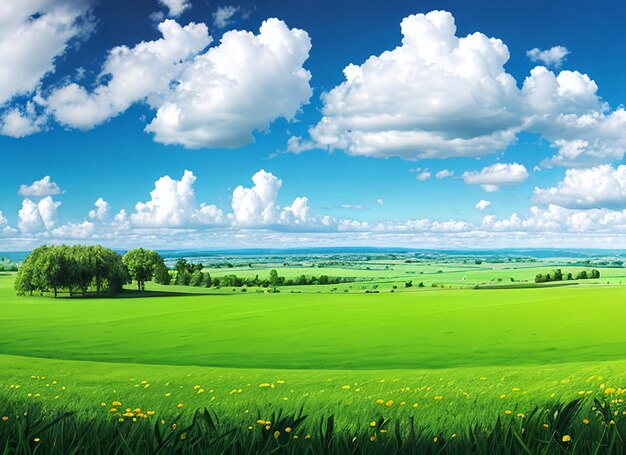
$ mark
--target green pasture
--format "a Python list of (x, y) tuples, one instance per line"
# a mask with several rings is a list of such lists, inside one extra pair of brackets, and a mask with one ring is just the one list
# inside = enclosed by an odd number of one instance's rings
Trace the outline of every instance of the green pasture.
[[(309, 292), (296, 295), (284, 287), (280, 293), (183, 287), (150, 285), (144, 294), (129, 290), (117, 298), (58, 298), (14, 295), (12, 274), (0, 275), (0, 397), (41, 404), (50, 409), (71, 409), (83, 415), (111, 418), (111, 408), (153, 410), (156, 418), (171, 419), (203, 406), (247, 428), (277, 409), (294, 413), (303, 407), (316, 419), (335, 415), (338, 429), (357, 430), (380, 418), (399, 420), (413, 416), (424, 426), (451, 434), (475, 424), (492, 425), (497, 417), (516, 418), (538, 406), (545, 408), (575, 399), (617, 394), (626, 386), (626, 333), (621, 324), (626, 307), (626, 287), (617, 286), (624, 269), (601, 269), (602, 279), (565, 287), (546, 286), (528, 289), (413, 288), (370, 295), (353, 288), (347, 293), (331, 292), (332, 286), (301, 286)], [(470, 265), (459, 271), (459, 264), (447, 264), (450, 270), (437, 274), (443, 265), (433, 264), (429, 273), (440, 275), (450, 282), (478, 281), (514, 275), (525, 280), (553, 266), (507, 268), (501, 265)], [(405, 269), (418, 274), (422, 265), (397, 263), (392, 270), (376, 270), (372, 279), (390, 283)], [(316, 266), (310, 274), (333, 273)], [(279, 272), (300, 274), (298, 267)], [(349, 277), (353, 270), (335, 269)]]

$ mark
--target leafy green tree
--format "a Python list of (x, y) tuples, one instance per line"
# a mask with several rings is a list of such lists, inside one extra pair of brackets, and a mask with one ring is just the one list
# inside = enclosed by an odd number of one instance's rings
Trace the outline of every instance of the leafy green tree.
[(137, 281), (138, 290), (145, 290), (145, 282), (153, 279), (158, 267), (165, 267), (163, 259), (156, 251), (139, 248), (128, 251), (123, 257), (123, 262), (127, 269), (131, 280)]
[(154, 279), (157, 284), (169, 285), (171, 281), (171, 276), (169, 271), (167, 267), (165, 266), (160, 266), (160, 265), (156, 267), (155, 272)]
[(202, 271), (199, 270), (195, 270), (191, 276), (190, 279), (189, 285), (197, 287), (202, 285), (204, 279), (204, 275)]

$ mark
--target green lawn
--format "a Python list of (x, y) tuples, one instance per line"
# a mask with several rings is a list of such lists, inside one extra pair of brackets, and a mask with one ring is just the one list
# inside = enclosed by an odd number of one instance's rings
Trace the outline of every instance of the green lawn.
[[(626, 287), (587, 284), (555, 288), (485, 290), (463, 289), (414, 289), (410, 292), (370, 294), (358, 293), (257, 293), (203, 294), (206, 289), (152, 286), (143, 298), (132, 292), (125, 297), (76, 299), (14, 296), (11, 274), (0, 276), (0, 393), (8, 398), (32, 400), (51, 407), (67, 407), (89, 415), (109, 415), (112, 401), (169, 416), (176, 413), (179, 402), (185, 410), (207, 405), (221, 415), (247, 426), (278, 407), (294, 411), (303, 406), (315, 416), (336, 415), (338, 428), (359, 428), (380, 417), (399, 418), (413, 415), (430, 428), (453, 432), (474, 423), (490, 424), (506, 411), (527, 413), (534, 407), (603, 393), (607, 387), (626, 387), (626, 335), (621, 324), (626, 307)], [(162, 291), (193, 291), (183, 296)]]

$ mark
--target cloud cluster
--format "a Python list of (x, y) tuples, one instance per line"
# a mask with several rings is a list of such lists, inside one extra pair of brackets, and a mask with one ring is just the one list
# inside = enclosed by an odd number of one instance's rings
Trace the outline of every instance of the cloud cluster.
[(38, 232), (51, 229), (56, 225), (57, 209), (62, 203), (53, 200), (51, 196), (47, 196), (37, 202), (27, 198), (22, 201), (22, 206), (18, 213), (18, 227), (21, 232)]
[(179, 16), (184, 12), (191, 8), (192, 4), (187, 0), (159, 0), (159, 3), (166, 7), (168, 10), (168, 16), (175, 18)]
[(534, 48), (526, 52), (527, 56), (534, 62), (539, 62), (547, 66), (551, 66), (556, 68), (560, 68), (566, 57), (570, 52), (565, 46), (555, 46), (546, 50), (542, 50), (538, 48)]
[(537, 203), (554, 204), (568, 208), (579, 208), (583, 209), (598, 208), (626, 208), (626, 165), (620, 165), (616, 168), (607, 164), (587, 169), (568, 169), (563, 180), (553, 187), (547, 188), (535, 188), (533, 198)]
[[(505, 71), (504, 65), (509, 59), (508, 49), (501, 40), (488, 37), (479, 32), (458, 38), (454, 19), (450, 13), (443, 11), (408, 16), (400, 23), (403, 37), (401, 46), (377, 56), (372, 56), (360, 66), (352, 64), (344, 69), (345, 81), (322, 96), (323, 106), (323, 118), (309, 133), (315, 145), (331, 149), (344, 149), (348, 154), (381, 157), (395, 156), (407, 159), (476, 156), (500, 150), (512, 143), (521, 125), (520, 116), (521, 102), (515, 79)], [(292, 141), (291, 150), (304, 147), (301, 142)]]
[(240, 6), (227, 5), (218, 7), (216, 11), (212, 14), (214, 26), (221, 29), (228, 27), (232, 22), (235, 15), (241, 10)]
[(0, 107), (17, 95), (28, 95), (37, 89), (44, 76), (55, 70), (55, 59), (66, 51), (71, 40), (87, 35), (92, 29), (88, 14), (92, 3), (87, 0), (22, 0), (3, 2), (0, 12), (0, 72)]
[(76, 128), (89, 129), (123, 112), (136, 102), (146, 101), (149, 97), (152, 103), (158, 103), (161, 94), (167, 90), (168, 86), (180, 73), (187, 62), (208, 45), (212, 40), (205, 25), (192, 23), (182, 28), (175, 20), (166, 20), (157, 26), (163, 37), (154, 41), (142, 42), (133, 47), (119, 46), (111, 50), (103, 66), (99, 78), (102, 82), (90, 91), (74, 82), (53, 91), (47, 99), (47, 105), (59, 123)]
[[(534, 67), (519, 89), (516, 80), (503, 68), (510, 57), (506, 45), (497, 38), (490, 38), (478, 32), (462, 37), (457, 36), (453, 15), (443, 10), (406, 17), (402, 22), (402, 44), (394, 49), (370, 57), (360, 65), (350, 64), (344, 70), (345, 81), (322, 95), (322, 119), (309, 130), (309, 138), (291, 136), (287, 145), (289, 152), (298, 153), (315, 148), (344, 150), (347, 154), (377, 157), (398, 157), (410, 160), (419, 159), (479, 156), (503, 150), (515, 142), (518, 132), (538, 133), (559, 151), (557, 155), (543, 161), (543, 166), (587, 166), (609, 159), (622, 159), (626, 150), (626, 113), (622, 107), (612, 110), (597, 94), (598, 86), (587, 74), (567, 70), (556, 73), (543, 66)], [(559, 68), (569, 51), (562, 45), (546, 50), (533, 49), (527, 52), (530, 58), (553, 68)]]
[(523, 183), (529, 177), (529, 173), (524, 165), (516, 163), (509, 164), (503, 163), (497, 163), (493, 165), (485, 167), (479, 171), (467, 171), (463, 173), (462, 178), (466, 184), (475, 185), (480, 185), (486, 192), (493, 192), (497, 191), (503, 186), (509, 186)]
[(29, 185), (23, 184), (19, 187), (18, 194), (24, 197), (36, 198), (50, 196), (58, 195), (63, 193), (58, 184), (52, 181), (50, 176), (46, 176), (39, 180), (35, 181)]
[(159, 104), (155, 117), (146, 128), (147, 132), (154, 133), (155, 141), (167, 144), (179, 144), (189, 148), (241, 147), (254, 141), (253, 132), (267, 130), (274, 120), (281, 117), (293, 119), (303, 104), (308, 103), (312, 93), (309, 83), (311, 75), (303, 66), (308, 57), (311, 45), (309, 36), (304, 30), (289, 29), (285, 23), (277, 19), (269, 19), (260, 26), (259, 34), (241, 31), (229, 31), (224, 34), (219, 45), (196, 57), (179, 77), (178, 83), (167, 92)]

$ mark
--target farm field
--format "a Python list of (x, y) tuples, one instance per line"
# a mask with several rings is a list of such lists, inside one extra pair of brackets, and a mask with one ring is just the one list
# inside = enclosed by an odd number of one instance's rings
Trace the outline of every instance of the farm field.
[[(309, 416), (298, 431), (304, 435), (314, 433), (320, 421), (333, 415), (336, 431), (352, 434), (372, 431), (372, 422), (405, 422), (412, 416), (428, 434), (446, 438), (474, 427), (490, 428), (497, 419), (522, 419), (536, 408), (549, 409), (582, 398), (587, 405), (577, 419), (594, 418), (590, 403), (597, 397), (612, 399), (621, 418), (622, 389), (626, 386), (626, 336), (619, 323), (625, 310), (626, 286), (618, 285), (626, 275), (622, 268), (600, 267), (600, 279), (534, 285), (534, 276), (556, 268), (576, 272), (582, 266), (565, 263), (478, 264), (448, 263), (408, 264), (401, 261), (372, 260), (357, 268), (354, 261), (343, 266), (286, 266), (258, 261), (249, 267), (205, 268), (213, 277), (227, 273), (265, 275), (275, 266), (283, 277), (320, 274), (355, 277), (357, 281), (332, 285), (283, 286), (278, 293), (262, 288), (213, 288), (149, 284), (143, 293), (129, 289), (116, 298), (93, 297), (78, 299), (14, 295), (14, 273), (0, 274), (0, 394), (16, 407), (40, 406), (49, 410), (70, 410), (85, 419), (115, 420), (128, 409), (150, 410), (156, 422), (188, 421), (196, 409), (208, 408), (226, 422), (243, 429), (263, 423), (276, 411), (296, 415), (301, 409)], [(404, 286), (411, 279), (416, 286)]]

